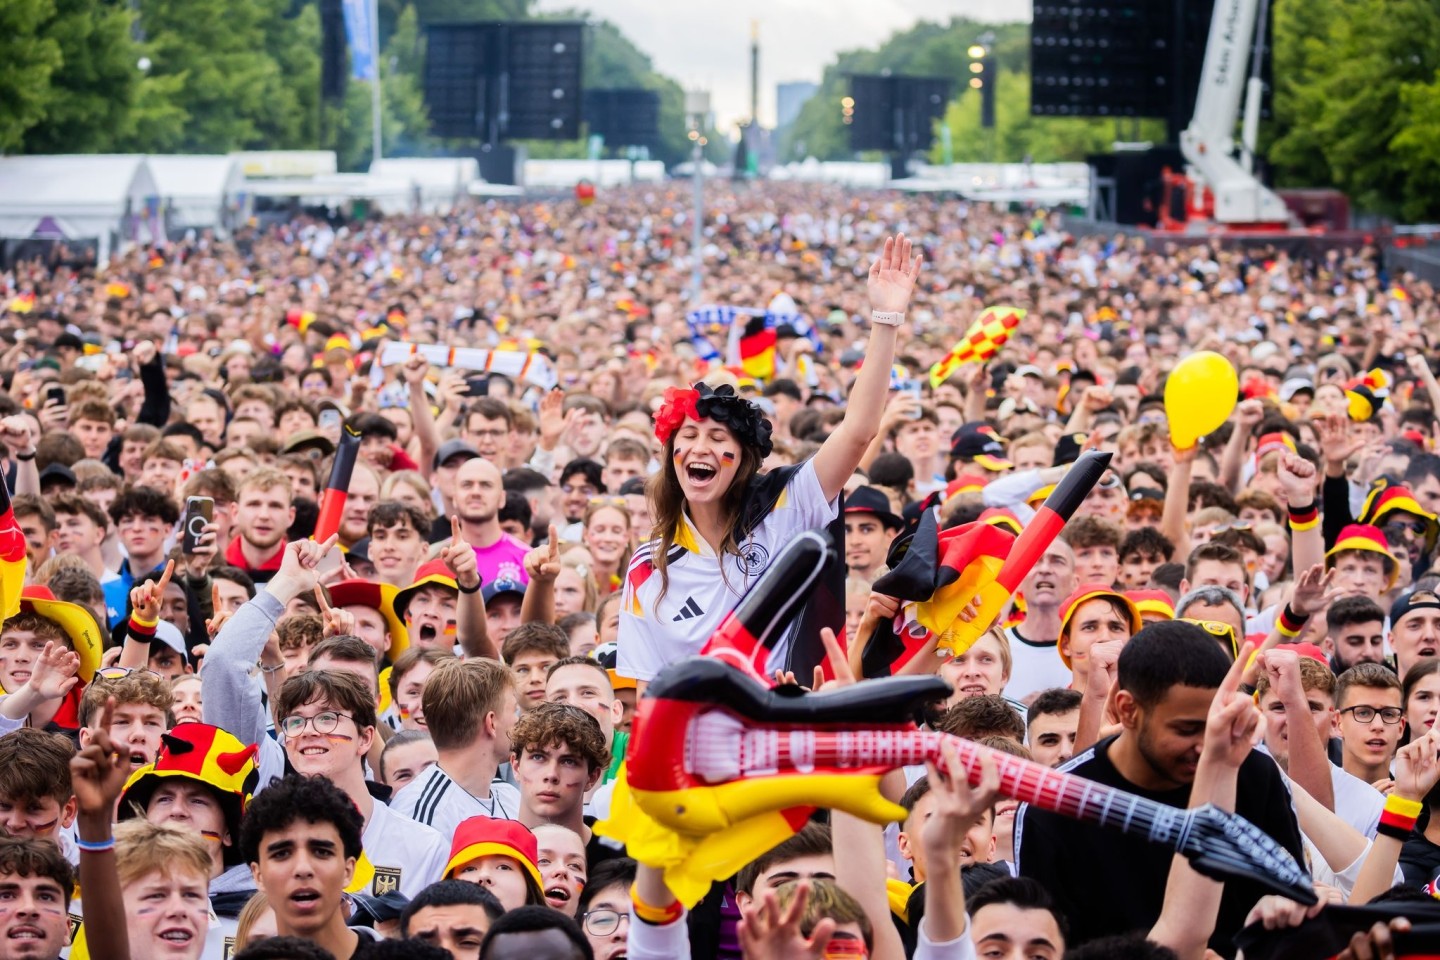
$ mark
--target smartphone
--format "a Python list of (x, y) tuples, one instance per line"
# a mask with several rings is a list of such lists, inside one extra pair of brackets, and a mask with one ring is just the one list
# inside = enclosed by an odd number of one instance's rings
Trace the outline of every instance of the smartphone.
[(489, 395), (489, 376), (482, 374), (470, 376), (466, 378), (466, 391), (463, 396), (470, 398), (480, 397)]
[(341, 424), (341, 417), (339, 412), (331, 407), (321, 411), (317, 420), (317, 424), (320, 429), (327, 429), (337, 427)]
[(198, 538), (203, 535), (205, 526), (212, 520), (214, 501), (209, 497), (192, 496), (187, 498), (184, 519), (182, 543), (182, 552), (187, 555), (194, 555)]
[(64, 388), (57, 384), (52, 384), (46, 388), (47, 405), (64, 406), (66, 402), (66, 396)]
[(922, 411), (919, 405), (922, 401), (922, 383), (917, 380), (907, 380), (899, 383), (895, 389), (897, 393), (903, 393), (911, 395), (914, 399), (917, 405), (908, 419), (918, 420), (922, 417)]

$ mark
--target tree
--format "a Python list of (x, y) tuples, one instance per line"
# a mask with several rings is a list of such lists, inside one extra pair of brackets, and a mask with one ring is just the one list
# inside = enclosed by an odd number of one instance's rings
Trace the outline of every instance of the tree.
[(140, 23), (146, 37), (140, 51), (151, 61), (151, 71), (139, 88), (139, 115), (133, 131), (121, 142), (130, 149), (147, 152), (222, 152), (250, 148), (278, 149), (313, 145), (316, 134), (314, 88), (318, 83), (318, 21), (311, 3), (301, 7), (296, 17), (287, 16), (288, 0), (209, 0), (204, 16), (198, 16), (193, 0), (140, 0)]
[(0, 5), (0, 152), (12, 150), (21, 144), (26, 131), (43, 119), (51, 92), (51, 77), (63, 62), (60, 45), (55, 39), (42, 33), (42, 27), (55, 12), (55, 0), (4, 0)]
[(1290, 181), (1324, 176), (1349, 194), (1357, 206), (1413, 219), (1427, 219), (1440, 215), (1440, 198), (1434, 191), (1440, 159), (1440, 144), (1426, 138), (1434, 133), (1433, 109), (1440, 100), (1436, 77), (1440, 74), (1440, 9), (1430, 0), (1326, 0), (1313, 9), (1309, 0), (1288, 0), (1277, 9), (1277, 46), (1283, 42), (1283, 55), (1278, 49), (1276, 110), (1284, 130), (1273, 146), (1272, 157)]
[(61, 54), (61, 65), (52, 76), (43, 119), (25, 134), (24, 148), (28, 153), (101, 152), (113, 149), (116, 136), (129, 123), (140, 77), (137, 48), (131, 37), (131, 12), (124, 6), (90, 0), (55, 0), (55, 12), (41, 28), (41, 35), (55, 41)]

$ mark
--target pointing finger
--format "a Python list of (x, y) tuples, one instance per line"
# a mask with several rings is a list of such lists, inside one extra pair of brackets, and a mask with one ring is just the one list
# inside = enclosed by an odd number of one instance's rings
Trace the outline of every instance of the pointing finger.
[(158, 599), (162, 596), (166, 587), (170, 584), (174, 569), (174, 560), (167, 561), (167, 563), (161, 578), (158, 584), (155, 588), (155, 598)]
[(318, 583), (314, 589), (314, 595), (321, 611), (324, 616), (328, 618), (332, 616), (332, 609), (323, 589)]

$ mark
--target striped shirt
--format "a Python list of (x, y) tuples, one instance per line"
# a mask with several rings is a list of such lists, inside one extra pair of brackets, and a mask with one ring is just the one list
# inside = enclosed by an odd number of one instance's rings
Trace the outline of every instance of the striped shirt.
[(483, 816), (502, 819), (516, 819), (520, 809), (520, 795), (516, 788), (497, 777), (490, 782), (490, 797), (483, 799), (473, 796), (441, 769), (437, 763), (427, 768), (392, 797), (390, 807), (392, 811), (435, 829), (445, 838), (452, 837), (456, 827), (464, 820), (474, 816)]

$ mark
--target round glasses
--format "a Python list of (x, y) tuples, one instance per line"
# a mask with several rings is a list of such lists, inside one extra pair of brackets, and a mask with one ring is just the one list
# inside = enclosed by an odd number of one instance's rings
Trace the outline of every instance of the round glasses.
[(584, 931), (592, 936), (601, 937), (608, 936), (614, 933), (618, 928), (622, 919), (628, 919), (628, 915), (609, 909), (599, 909), (582, 914), (581, 919)]
[(1340, 710), (1341, 714), (1350, 713), (1356, 721), (1363, 724), (1372, 722), (1378, 713), (1385, 725), (1394, 725), (1403, 719), (1404, 713), (1402, 707), (1390, 707), (1378, 708), (1366, 705), (1358, 705)]
[(339, 726), (341, 719), (349, 719), (353, 721), (354, 717), (335, 711), (324, 711), (312, 717), (304, 717), (296, 715), (290, 715), (281, 720), (279, 724), (281, 730), (286, 737), (292, 738), (300, 736), (308, 725), (312, 727), (315, 732), (322, 735), (333, 733)]

